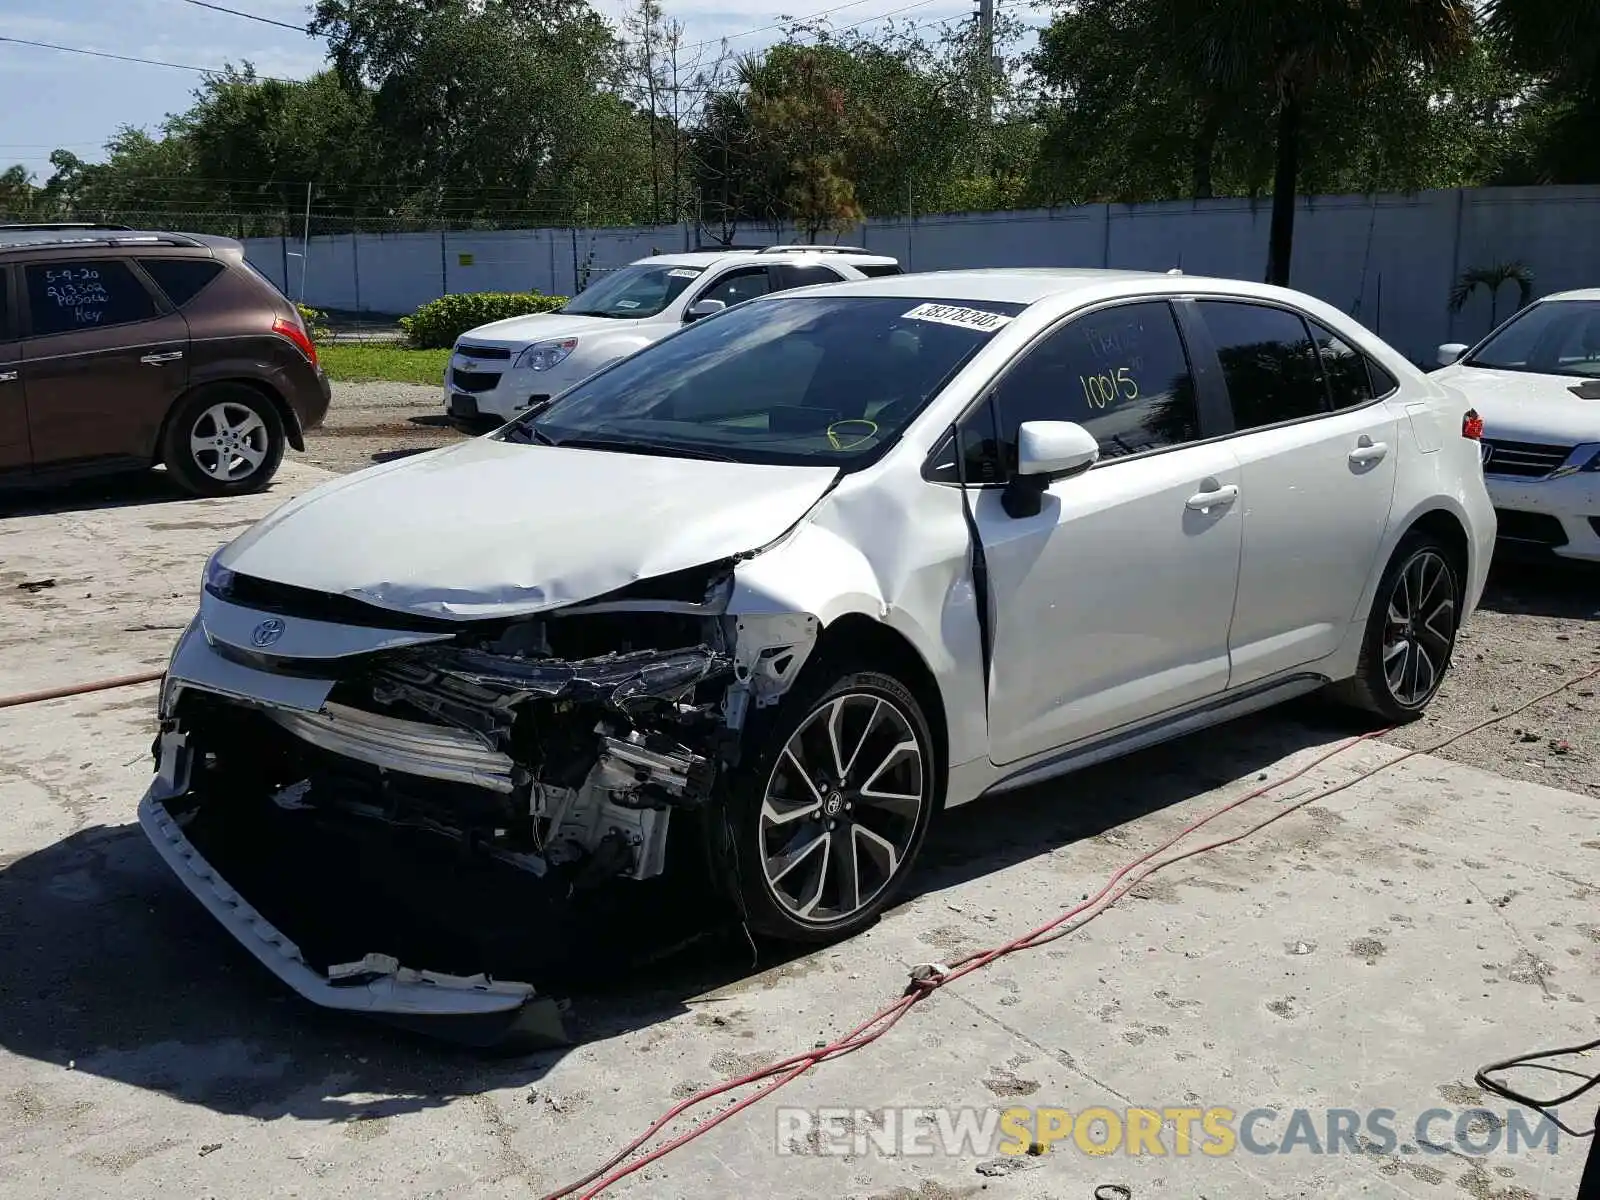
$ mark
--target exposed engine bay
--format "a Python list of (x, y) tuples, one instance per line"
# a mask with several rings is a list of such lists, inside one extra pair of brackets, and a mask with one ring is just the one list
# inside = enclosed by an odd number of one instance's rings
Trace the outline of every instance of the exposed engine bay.
[[(722, 818), (714, 803), (719, 776), (738, 762), (741, 730), (751, 708), (775, 702), (791, 684), (818, 636), (814, 617), (729, 617), (729, 563), (536, 616), (481, 622), (397, 622), (386, 630), (382, 611), (359, 605), (379, 625), (353, 626), (348, 604), (251, 579), (212, 590), (176, 654), (163, 695), (154, 801), (169, 863), (187, 855), (249, 902), (253, 919), (288, 942), (293, 958), (339, 988), (402, 978), (401, 962), (428, 961), (434, 982), (486, 987), (510, 959), (493, 947), (527, 940), (536, 910), (619, 880), (650, 881), (666, 871), (669, 827), (684, 822), (691, 860), (718, 839), (687, 837), (687, 828), (715, 834)], [(329, 657), (300, 657), (285, 630), (297, 626), (339, 631), (339, 648), (378, 641), (384, 648)], [(319, 918), (285, 876), (302, 870), (325, 882)], [(413, 928), (401, 933), (395, 914), (405, 909)]]

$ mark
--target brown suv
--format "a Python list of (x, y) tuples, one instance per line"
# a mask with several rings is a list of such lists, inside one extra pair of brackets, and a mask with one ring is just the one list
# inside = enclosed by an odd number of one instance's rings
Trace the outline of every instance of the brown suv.
[(0, 485), (44, 485), (58, 480), (165, 465), (172, 479), (192, 493), (216, 496), (256, 491), (266, 485), (281, 463), (285, 442), (303, 451), (303, 433), (322, 423), (331, 393), (306, 327), (295, 306), (245, 260), (241, 243), (227, 238), (82, 225), (0, 225)]

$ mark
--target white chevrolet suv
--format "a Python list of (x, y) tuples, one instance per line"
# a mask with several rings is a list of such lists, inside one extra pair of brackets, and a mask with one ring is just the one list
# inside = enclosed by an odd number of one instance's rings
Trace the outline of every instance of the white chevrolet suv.
[(600, 277), (558, 311), (510, 318), (474, 328), (457, 339), (444, 382), (447, 414), (465, 423), (502, 422), (543, 404), (583, 378), (694, 321), (754, 297), (806, 286), (902, 274), (898, 261), (854, 246), (778, 245), (768, 247), (656, 255)]

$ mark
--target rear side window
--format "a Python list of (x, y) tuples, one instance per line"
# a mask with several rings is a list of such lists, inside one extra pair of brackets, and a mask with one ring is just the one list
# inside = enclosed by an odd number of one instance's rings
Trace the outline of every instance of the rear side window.
[(1327, 412), (1327, 398), (1320, 358), (1301, 317), (1286, 310), (1233, 301), (1198, 301), (1198, 307), (1215, 344), (1230, 397), (1237, 429), (1246, 430)]
[(1327, 383), (1332, 407), (1335, 411), (1367, 403), (1375, 397), (1368, 360), (1346, 342), (1316, 322), (1307, 320), (1308, 325), (1319, 354)]
[(1077, 421), (1098, 439), (1105, 459), (1186, 443), (1199, 438), (1199, 422), (1192, 378), (1185, 350), (1170, 306), (1163, 300), (1119, 305), (1079, 317), (1047, 335), (1001, 380), (996, 392), (1000, 444), (1006, 471), (1015, 471), (1019, 425), (1030, 420)]
[(1378, 398), (1386, 397), (1399, 388), (1399, 381), (1385, 368), (1369, 358), (1366, 363), (1374, 396)]
[(899, 275), (904, 273), (902, 268), (897, 264), (891, 263), (889, 264), (853, 264), (858, 271), (866, 277), (873, 278)]
[(63, 262), (45, 262), (25, 267), (26, 289), (35, 337), (128, 324), (149, 319), (156, 315), (155, 303), (146, 287), (125, 262), (118, 260), (95, 260), (80, 259)]
[(783, 290), (815, 285), (840, 282), (842, 277), (828, 268), (812, 265), (785, 265), (778, 268), (779, 278), (777, 290)]
[(181, 259), (141, 259), (139, 264), (154, 280), (175, 308), (182, 308), (222, 271), (222, 265), (210, 259), (185, 258)]
[(0, 266), (0, 342), (16, 337), (9, 302), (9, 272), (4, 266)]

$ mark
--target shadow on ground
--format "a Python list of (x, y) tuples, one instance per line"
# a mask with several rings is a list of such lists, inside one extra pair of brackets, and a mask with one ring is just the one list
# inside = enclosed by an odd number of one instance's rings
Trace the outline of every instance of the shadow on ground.
[(163, 470), (152, 470), (99, 477), (51, 486), (28, 486), (0, 492), (0, 517), (27, 516), (90, 511), (195, 499), (175, 485)]
[[(518, 1058), (492, 1057), (315, 1009), (288, 993), (217, 925), (166, 871), (135, 825), (93, 828), (3, 865), (0, 878), (0, 1044), (13, 1053), (123, 1082), (226, 1113), (351, 1121), (444, 1105), (455, 1097), (536, 1082), (561, 1058), (561, 1049)], [(1075, 842), (1232, 780), (1250, 778), (1288, 753), (1346, 734), (1319, 707), (1303, 705), (1149, 751), (1121, 764), (954, 810), (935, 826), (912, 884), (916, 893), (942, 889)], [(763, 947), (757, 959), (741, 928), (700, 911), (700, 938), (645, 970), (631, 969), (622, 979), (594, 971), (579, 991), (545, 984), (546, 993), (570, 996), (569, 1027), (579, 1042), (644, 1028), (686, 1011), (688, 1000), (784, 963), (785, 953)]]
[(1518, 556), (1497, 550), (1481, 606), (1495, 612), (1567, 619), (1600, 620), (1600, 565), (1559, 560), (1546, 556)]

